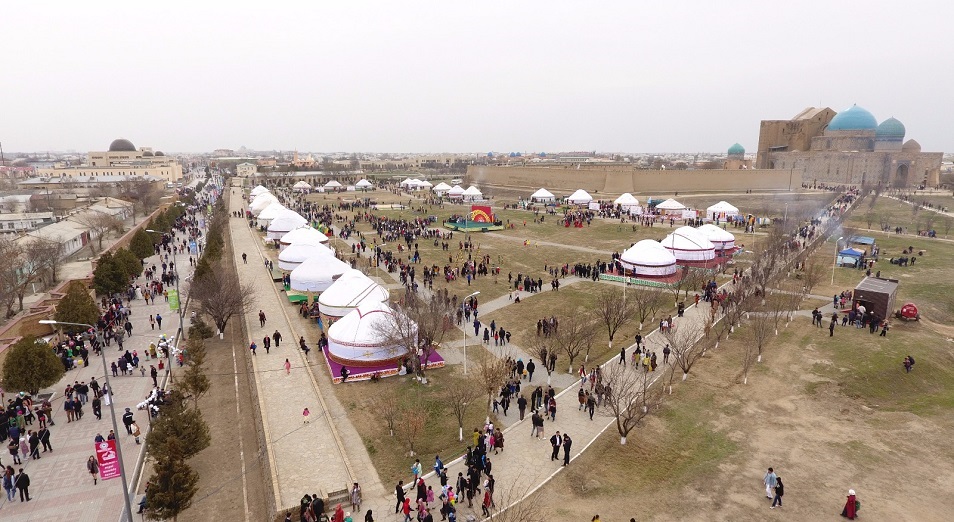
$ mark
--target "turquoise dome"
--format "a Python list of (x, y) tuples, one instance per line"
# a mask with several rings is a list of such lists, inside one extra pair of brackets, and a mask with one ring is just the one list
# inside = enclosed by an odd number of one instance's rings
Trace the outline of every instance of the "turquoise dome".
[(877, 128), (876, 133), (876, 140), (893, 141), (903, 141), (906, 130), (903, 124), (898, 120), (892, 117), (882, 122)]
[(836, 131), (855, 130), (876, 130), (878, 126), (877, 120), (870, 112), (854, 104), (851, 108), (837, 114), (831, 121), (828, 126), (828, 130)]
[(728, 155), (745, 155), (745, 148), (738, 143), (733, 144), (728, 150)]

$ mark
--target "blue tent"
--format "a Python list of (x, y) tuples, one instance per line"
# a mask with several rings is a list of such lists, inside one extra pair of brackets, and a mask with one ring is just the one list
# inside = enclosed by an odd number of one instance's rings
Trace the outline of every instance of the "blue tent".
[(852, 244), (871, 245), (875, 244), (875, 240), (873, 237), (861, 236), (851, 236), (850, 240)]
[(865, 255), (865, 251), (863, 250), (852, 248), (847, 248), (838, 252), (836, 265), (841, 266), (857, 266), (861, 258)]

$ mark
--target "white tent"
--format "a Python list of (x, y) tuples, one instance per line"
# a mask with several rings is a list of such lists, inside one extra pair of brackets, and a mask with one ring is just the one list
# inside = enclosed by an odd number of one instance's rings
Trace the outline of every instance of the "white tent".
[(411, 185), (413, 180), (410, 178), (405, 178), (405, 180), (401, 181), (400, 184), (401, 186), (405, 186), (406, 187), (410, 185)]
[(308, 244), (326, 244), (329, 240), (327, 236), (311, 226), (306, 225), (290, 231), (280, 238), (280, 248), (284, 249), (290, 245), (299, 243)]
[(429, 189), (433, 187), (433, 184), (426, 180), (423, 180), (419, 182), (419, 187), (423, 189)]
[(327, 191), (335, 191), (340, 189), (343, 187), (342, 184), (335, 180), (330, 180), (322, 187)]
[(718, 219), (723, 221), (732, 216), (738, 215), (740, 209), (724, 201), (720, 201), (706, 209), (706, 216), (710, 219), (714, 220)]
[(465, 201), (477, 201), (482, 199), (482, 195), (481, 191), (472, 185), (465, 190), (462, 195)]
[(686, 226), (683, 226), (675, 230), (664, 238), (661, 244), (673, 254), (678, 261), (705, 261), (714, 259), (715, 255), (715, 247), (701, 232), (694, 228)]
[(355, 188), (365, 190), (373, 188), (373, 184), (369, 181), (367, 179), (363, 179), (359, 181), (355, 184)]
[(299, 181), (293, 185), (293, 189), (297, 190), (302, 191), (308, 190), (312, 188), (312, 186), (303, 180)]
[(253, 202), (259, 197), (266, 195), (273, 195), (270, 191), (266, 189), (264, 192), (260, 192), (259, 194), (250, 194), (248, 200), (249, 198), (249, 202)]
[(686, 209), (686, 207), (677, 201), (673, 199), (667, 199), (661, 203), (657, 204), (655, 208), (659, 210), (665, 211), (667, 213), (681, 212), (681, 211)]
[(307, 220), (295, 211), (287, 210), (277, 217), (273, 219), (267, 228), (267, 237), (270, 239), (279, 239), (290, 231), (307, 224)]
[(249, 206), (249, 209), (252, 213), (256, 217), (266, 208), (274, 202), (278, 202), (278, 198), (270, 193), (259, 195)]
[(269, 190), (263, 186), (259, 185), (250, 190), (250, 196), (257, 196), (261, 194), (269, 192)]
[(716, 250), (728, 250), (735, 247), (734, 243), (735, 239), (733, 234), (713, 224), (705, 224), (696, 229), (701, 233), (715, 246)]
[(585, 190), (579, 189), (566, 199), (570, 204), (579, 205), (584, 205), (589, 203), (593, 201), (593, 198)]
[(343, 274), (319, 296), (319, 311), (326, 316), (332, 318), (341, 318), (367, 300), (369, 302), (387, 302), (390, 296), (388, 290), (373, 281), (358, 270), (350, 269)]
[(328, 354), (330, 358), (343, 365), (367, 366), (378, 366), (396, 362), (407, 354), (408, 347), (388, 343), (382, 332), (392, 323), (393, 310), (383, 302), (365, 302), (331, 325), (328, 330)]
[(258, 220), (263, 224), (268, 225), (272, 219), (289, 210), (280, 203), (276, 201), (271, 203), (263, 210), (258, 214)]
[(456, 185), (449, 189), (447, 193), (448, 197), (456, 199), (462, 198), (465, 191), (460, 185)]
[(441, 196), (447, 193), (452, 187), (443, 182), (441, 182), (432, 188), (432, 191), (436, 194)]
[(614, 201), (614, 205), (619, 206), (622, 210), (622, 211), (626, 212), (639, 206), (638, 200), (632, 194), (628, 193), (624, 193), (618, 198)]
[(545, 203), (554, 202), (556, 197), (550, 192), (544, 188), (540, 188), (540, 189), (533, 193), (530, 198), (533, 202)]
[[(335, 258), (329, 250), (328, 254), (321, 254), (306, 258), (297, 265), (290, 273), (290, 288), (297, 291), (312, 292), (325, 292), (338, 278), (351, 269), (349, 264)], [(286, 251), (293, 249), (294, 245), (286, 249)], [(280, 267), (282, 262), (280, 257)]]
[(621, 265), (627, 270), (631, 271), (638, 276), (665, 276), (673, 274), (677, 271), (676, 258), (670, 251), (657, 241), (649, 239), (643, 239), (622, 253), (620, 260)]
[(280, 269), (288, 271), (293, 270), (306, 260), (315, 257), (334, 257), (333, 253), (327, 246), (319, 244), (314, 244), (296, 243), (287, 247), (280, 252), (278, 257)]

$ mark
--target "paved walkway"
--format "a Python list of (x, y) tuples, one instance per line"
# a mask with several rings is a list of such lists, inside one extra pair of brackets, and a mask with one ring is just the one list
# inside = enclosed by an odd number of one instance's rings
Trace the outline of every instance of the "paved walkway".
[[(4, 497), (0, 498), (0, 520), (43, 521), (57, 520), (117, 522), (124, 508), (120, 478), (103, 481), (94, 486), (86, 468), (86, 461), (94, 452), (94, 437), (98, 432), (105, 437), (112, 428), (109, 407), (104, 404), (102, 408), (102, 420), (97, 420), (88, 402), (81, 420), (68, 423), (63, 408), (63, 394), (67, 384), (76, 381), (89, 382), (94, 376), (101, 384), (105, 383), (102, 360), (90, 353), (89, 366), (71, 370), (54, 386), (41, 392), (52, 393), (54, 427), (50, 428), (53, 453), (41, 453), (41, 458), (34, 462), (22, 456), (24, 470), (30, 478), (31, 502), (7, 502)], [(153, 387), (148, 368), (155, 360), (145, 361), (144, 350), (163, 333), (172, 338), (178, 327), (176, 315), (161, 296), (153, 304), (148, 305), (139, 299), (131, 302), (133, 331), (124, 343), (124, 348), (141, 356), (140, 366), (146, 370), (144, 376), (138, 371), (128, 376), (111, 377), (110, 383), (114, 390), (116, 416), (121, 417), (126, 407), (131, 408), (141, 429), (143, 442), (150, 426), (146, 411), (136, 411), (136, 405), (148, 396)], [(136, 488), (133, 479), (144, 445), (136, 445), (132, 436), (126, 434), (122, 422), (118, 417), (120, 443), (130, 488)], [(192, 272), (188, 265), (188, 256), (179, 254), (176, 261), (182, 261), (180, 287), (185, 282), (186, 274)], [(121, 353), (113, 342), (104, 352), (108, 363), (117, 359)], [(163, 317), (162, 328), (150, 329), (148, 317), (160, 313)], [(12, 465), (12, 460), (4, 447), (1, 459), (4, 465)], [(146, 259), (147, 265), (160, 264), (157, 256)], [(38, 430), (40, 425), (36, 421), (26, 429)], [(137, 511), (138, 493), (133, 501), (133, 511)], [(11, 397), (13, 390), (8, 390), (7, 398)], [(138, 284), (145, 284), (141, 277)]]

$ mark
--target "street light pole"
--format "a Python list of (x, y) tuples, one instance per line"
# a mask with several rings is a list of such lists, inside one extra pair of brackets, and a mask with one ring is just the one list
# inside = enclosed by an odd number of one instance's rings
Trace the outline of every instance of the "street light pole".
[(835, 252), (833, 262), (831, 284), (834, 285), (835, 268), (837, 264), (838, 252), (839, 244), (843, 237), (839, 237), (836, 241), (835, 246)]
[[(128, 522), (133, 522), (130, 499), (125, 468), (123, 461), (120, 439), (118, 437), (119, 433), (114, 405), (114, 400), (110, 396), (109, 405), (112, 419), (113, 431), (118, 436), (115, 440), (117, 456), (119, 462), (119, 466), (125, 506), (125, 517)], [(103, 366), (105, 384), (108, 389), (111, 395), (114, 391), (109, 380), (109, 372), (106, 361), (105, 355), (105, 351), (101, 345), (100, 354)], [(87, 324), (81, 323), (61, 322), (53, 320), (40, 320), (39, 324), (81, 326), (97, 331), (96, 327)]]
[[(464, 374), (467, 375), (467, 362), (466, 341), (468, 324), (464, 326), (463, 333), (463, 345), (464, 367)], [(464, 296), (463, 301), (466, 302), (470, 298), (481, 293), (477, 291), (465, 297)]]

